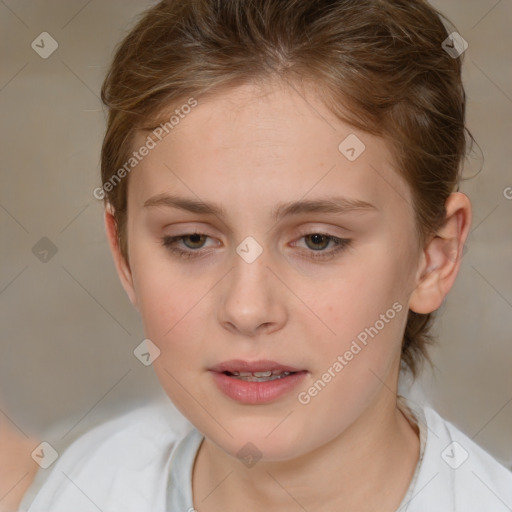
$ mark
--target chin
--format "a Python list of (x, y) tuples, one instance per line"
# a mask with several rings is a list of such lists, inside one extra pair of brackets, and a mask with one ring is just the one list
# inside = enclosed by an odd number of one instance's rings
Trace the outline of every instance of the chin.
[(284, 425), (276, 428), (280, 421), (269, 421), (268, 425), (260, 421), (255, 426), (254, 422), (244, 421), (238, 421), (236, 426), (225, 426), (232, 437), (220, 430), (212, 431), (211, 424), (203, 431), (208, 439), (231, 456), (239, 459), (249, 467), (251, 463), (259, 461), (270, 462), (291, 460), (307, 452), (307, 448), (304, 443), (304, 436), (292, 431)]

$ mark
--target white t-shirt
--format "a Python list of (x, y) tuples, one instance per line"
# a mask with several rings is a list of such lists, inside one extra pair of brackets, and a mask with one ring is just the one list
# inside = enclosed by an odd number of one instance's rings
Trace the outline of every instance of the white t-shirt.
[[(73, 443), (54, 465), (51, 473), (31, 504), (28, 494), (21, 506), (20, 511), (38, 512), (193, 512), (191, 479), (193, 463), (203, 437), (190, 423), (176, 424), (167, 406), (154, 405), (135, 410), (93, 429)], [(419, 407), (400, 397), (399, 405), (409, 419), (418, 425), (420, 432), (420, 458), (408, 490), (396, 512), (512, 512), (512, 474), (469, 438), (427, 406)]]

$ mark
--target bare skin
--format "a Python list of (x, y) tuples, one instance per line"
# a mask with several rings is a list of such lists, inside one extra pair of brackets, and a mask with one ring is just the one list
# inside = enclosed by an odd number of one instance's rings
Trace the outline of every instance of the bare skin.
[(37, 471), (38, 467), (31, 457), (31, 453), (38, 444), (36, 440), (26, 437), (17, 430), (4, 415), (0, 414), (0, 512), (16, 512), (23, 497), (33, 480)]
[[(462, 248), (471, 224), (471, 206), (465, 194), (453, 193), (446, 203), (447, 221), (426, 246), (421, 248), (415, 231), (412, 193), (396, 170), (393, 155), (383, 140), (360, 132), (335, 117), (315, 97), (314, 89), (300, 95), (292, 88), (270, 83), (261, 90), (248, 85), (203, 100), (149, 153), (129, 177), (127, 230), (129, 262), (121, 256), (112, 211), (105, 211), (106, 227), (119, 276), (128, 296), (141, 315), (147, 337), (162, 351), (153, 365), (163, 387), (176, 406), (206, 437), (199, 451), (193, 471), (193, 502), (199, 512), (281, 510), (395, 512), (409, 485), (419, 456), (418, 434), (397, 409), (396, 400), (401, 342), (409, 308), (421, 314), (439, 309), (459, 270)], [(273, 360), (307, 371), (300, 387), (268, 404), (244, 405), (223, 394), (213, 382), (211, 366), (230, 359)], [(298, 401), (298, 393), (308, 391), (350, 347), (353, 339), (389, 312), (392, 305), (400, 306), (374, 337), (333, 377), (325, 388), (306, 403)], [(275, 220), (270, 213), (282, 202), (325, 199), (336, 195), (367, 202), (370, 208), (340, 212), (304, 212)], [(171, 207), (166, 194), (219, 205), (225, 211), (218, 214), (199, 213)], [(234, 249), (250, 235), (262, 249), (261, 255), (249, 265)], [(337, 147), (351, 134), (365, 143), (365, 150), (351, 162)], [(313, 232), (352, 241), (335, 254), (331, 242), (320, 250), (310, 243)], [(256, 446), (262, 458), (251, 469), (242, 464), (236, 453), (249, 442)], [(180, 235), (175, 247), (196, 257), (183, 258), (162, 243), (163, 238)], [(196, 248), (185, 234), (204, 233), (204, 246)], [(330, 253), (323, 260), (312, 258), (321, 252)], [(133, 144), (143, 143), (146, 133)]]

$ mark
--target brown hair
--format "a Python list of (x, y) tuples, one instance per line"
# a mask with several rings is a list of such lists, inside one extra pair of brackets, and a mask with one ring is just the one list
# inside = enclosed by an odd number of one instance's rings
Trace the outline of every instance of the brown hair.
[[(109, 108), (107, 129), (102, 148), (101, 173), (104, 187), (129, 158), (135, 133), (153, 127), (164, 111), (192, 97), (197, 98), (209, 92), (215, 93), (234, 85), (270, 79), (284, 80), (297, 84), (313, 82), (327, 107), (340, 118), (367, 132), (384, 137), (393, 147), (399, 171), (411, 188), (419, 243), (422, 248), (445, 220), (445, 200), (459, 183), (462, 160), (466, 152), (466, 137), (465, 120), (465, 94), (461, 79), (461, 58), (452, 58), (441, 46), (449, 34), (439, 13), (424, 0), (173, 0), (160, 2), (143, 13), (135, 26), (118, 46), (101, 91), (102, 102)], [(434, 341), (430, 329), (434, 314), (419, 314), (410, 310), (402, 344), (402, 366), (416, 376), (421, 362), (429, 358), (426, 346)], [(126, 231), (128, 177), (105, 189), (104, 201), (113, 206), (122, 254), (128, 259)]]

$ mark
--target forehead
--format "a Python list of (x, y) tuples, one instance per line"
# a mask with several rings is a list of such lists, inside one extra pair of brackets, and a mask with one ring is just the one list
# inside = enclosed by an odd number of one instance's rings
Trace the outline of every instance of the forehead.
[[(129, 202), (134, 208), (141, 207), (149, 197), (167, 192), (206, 200), (211, 199), (235, 208), (255, 206), (270, 208), (277, 202), (305, 197), (312, 198), (334, 193), (374, 204), (379, 209), (412, 214), (412, 202), (409, 187), (397, 172), (392, 152), (383, 139), (355, 129), (332, 114), (316, 96), (314, 88), (300, 91), (294, 87), (277, 84), (258, 86), (246, 84), (209, 97), (197, 98), (197, 106), (182, 112), (178, 123), (139, 164), (137, 170), (130, 175)], [(134, 146), (142, 145), (148, 133), (138, 133)], [(175, 112), (177, 106), (172, 106), (169, 117)]]

